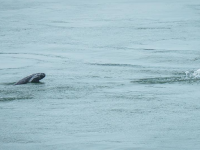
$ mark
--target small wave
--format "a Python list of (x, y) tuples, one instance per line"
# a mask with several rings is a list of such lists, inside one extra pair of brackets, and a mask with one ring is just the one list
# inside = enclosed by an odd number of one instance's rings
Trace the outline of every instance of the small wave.
[(142, 30), (170, 30), (172, 28), (168, 27), (140, 27), (135, 29)]
[(142, 49), (148, 51), (153, 51), (157, 49), (144, 48), (146, 49)]
[(186, 78), (199, 78), (200, 80), (200, 69), (197, 70), (193, 72), (189, 71), (187, 71), (185, 72), (186, 76)]
[(31, 99), (34, 97), (26, 96), (22, 97), (24, 96), (20, 97), (0, 97), (0, 102), (5, 102), (9, 101), (20, 100)]
[[(23, 55), (21, 54), (26, 55), (39, 56), (50, 57), (55, 58), (68, 59), (68, 58), (63, 56), (50, 54), (35, 53), (6, 53), (0, 52), (0, 55)], [(28, 59), (30, 59), (29, 57)], [(37, 58), (36, 60), (38, 60)]]
[(165, 84), (169, 83), (167, 84), (174, 83), (196, 83), (200, 82), (200, 69), (199, 69), (195, 71), (187, 71), (185, 72), (185, 76), (177, 77), (166, 77), (150, 78), (146, 78), (133, 81), (130, 82), (134, 83), (147, 84)]
[(19, 67), (13, 68), (0, 68), (0, 70), (14, 70), (15, 68), (15, 70), (28, 68), (32, 67), (32, 65), (28, 65), (28, 66)]
[(121, 64), (107, 63), (103, 64), (95, 63), (91, 63), (91, 65), (103, 66), (112, 67), (142, 67), (138, 65), (126, 64)]
[(198, 78), (194, 78), (178, 77), (161, 77), (157, 78), (146, 78), (133, 81), (130, 82), (134, 83), (147, 84), (165, 84), (169, 83), (167, 84), (176, 83), (189, 83), (200, 82), (200, 79)]
[(13, 85), (17, 82), (9, 82), (7, 83), (1, 83), (0, 85)]

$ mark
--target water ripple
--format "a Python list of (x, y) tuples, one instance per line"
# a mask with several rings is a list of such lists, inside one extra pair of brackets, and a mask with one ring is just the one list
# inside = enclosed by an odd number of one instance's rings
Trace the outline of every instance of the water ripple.
[(160, 77), (156, 78), (145, 78), (133, 81), (130, 82), (132, 83), (147, 84), (165, 84), (180, 83), (196, 83), (200, 82), (200, 79), (198, 78), (194, 78), (178, 77)]
[(91, 63), (91, 65), (103, 66), (112, 67), (136, 67), (137, 68), (142, 66), (139, 65), (125, 64), (121, 64), (107, 63), (101, 64), (99, 63)]

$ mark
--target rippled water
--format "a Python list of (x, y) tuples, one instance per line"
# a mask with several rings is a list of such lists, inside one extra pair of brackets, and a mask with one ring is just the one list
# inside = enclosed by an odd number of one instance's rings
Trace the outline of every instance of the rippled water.
[[(74, 149), (101, 150), (105, 149), (132, 150), (178, 150), (199, 149), (200, 132), (199, 121), (200, 114), (199, 91), (200, 81), (199, 77), (189, 77), (184, 73), (188, 70), (192, 73), (200, 68), (200, 38), (199, 34), (200, 28), (200, 2), (196, 0), (191, 1), (181, 0), (113, 0), (109, 1), (103, 0), (86, 1), (74, 0), (44, 0), (14, 1), (10, 0), (4, 1), (0, 0), (0, 75), (0, 149), (15, 149), (19, 150), (52, 149)], [(37, 72), (46, 72), (46, 77), (38, 84), (29, 83), (24, 85), (13, 86), (13, 84), (22, 78)]]

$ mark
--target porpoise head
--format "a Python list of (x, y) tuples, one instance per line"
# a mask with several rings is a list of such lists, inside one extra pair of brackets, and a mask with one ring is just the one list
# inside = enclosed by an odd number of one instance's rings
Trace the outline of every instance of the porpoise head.
[(38, 83), (39, 81), (40, 80), (44, 78), (45, 76), (45, 74), (43, 73), (37, 73), (33, 75), (29, 81), (30, 82), (34, 83)]
[(39, 76), (40, 80), (44, 78), (45, 77), (45, 73), (39, 73)]

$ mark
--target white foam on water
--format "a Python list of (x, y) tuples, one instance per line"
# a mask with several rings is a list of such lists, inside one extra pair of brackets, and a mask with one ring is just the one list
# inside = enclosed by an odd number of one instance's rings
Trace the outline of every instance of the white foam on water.
[(185, 74), (186, 78), (200, 78), (200, 69), (193, 71), (186, 71)]

